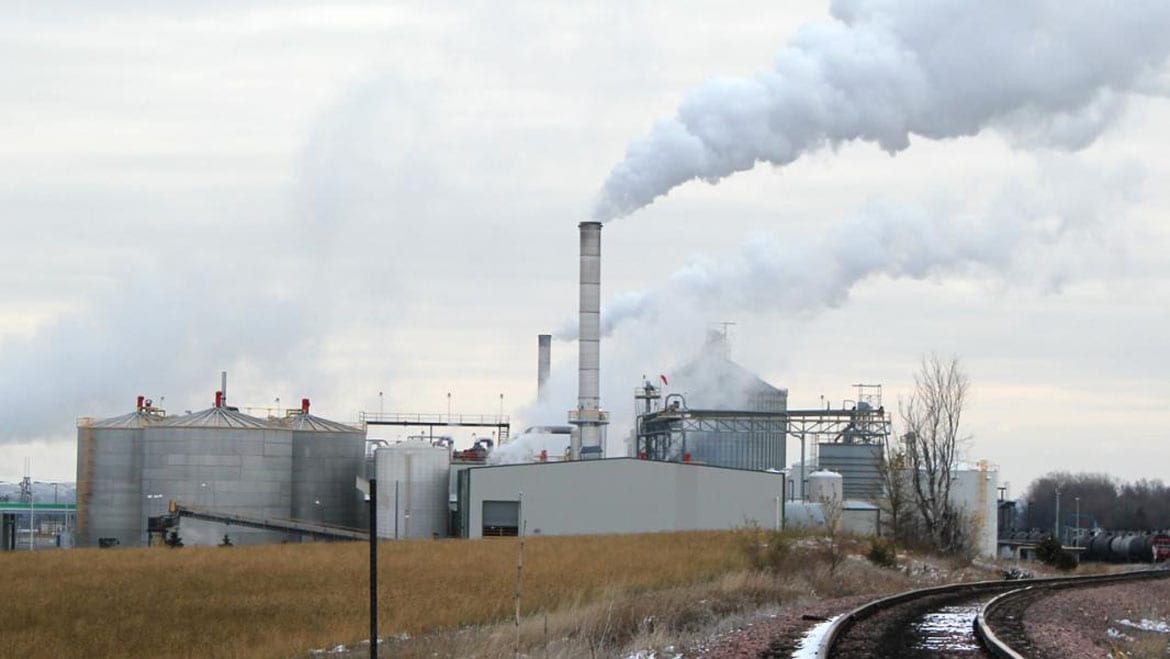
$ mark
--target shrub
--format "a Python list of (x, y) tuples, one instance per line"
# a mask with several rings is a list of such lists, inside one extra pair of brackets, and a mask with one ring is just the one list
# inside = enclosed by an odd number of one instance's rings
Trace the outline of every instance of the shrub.
[(783, 531), (771, 529), (763, 529), (755, 521), (750, 521), (736, 531), (736, 546), (750, 568), (757, 571), (780, 572), (787, 564), (792, 551), (790, 539)]
[(889, 568), (896, 567), (897, 563), (896, 556), (896, 552), (894, 546), (891, 542), (878, 538), (873, 540), (866, 555), (870, 562), (880, 567)]
[(1071, 553), (1064, 550), (1059, 540), (1052, 536), (1048, 536), (1036, 546), (1036, 558), (1043, 563), (1049, 565), (1053, 566), (1062, 571), (1071, 571), (1077, 567), (1077, 560)]

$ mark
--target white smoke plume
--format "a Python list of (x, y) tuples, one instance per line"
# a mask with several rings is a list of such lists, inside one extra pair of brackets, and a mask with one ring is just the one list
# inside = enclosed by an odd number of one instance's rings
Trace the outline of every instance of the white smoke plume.
[(719, 78), (707, 82), (684, 98), (675, 117), (658, 122), (649, 134), (629, 144), (625, 159), (612, 170), (595, 203), (593, 218), (604, 222), (631, 213), (687, 181), (699, 179), (712, 183), (762, 162), (785, 166), (811, 150), (855, 140), (871, 141), (892, 154), (909, 147), (911, 134), (936, 139), (974, 135), (992, 127), (1000, 130), (1021, 147), (1042, 145), (1073, 149), (1086, 147), (1113, 121), (1130, 93), (1165, 93), (1158, 76), (1170, 50), (1170, 3), (1160, 0), (1057, 2), (1053, 0), (942, 0), (924, 3), (907, 0), (832, 0), (829, 21), (803, 27), (776, 58), (773, 68), (752, 78)]
[[(1108, 268), (1126, 248), (1118, 220), (1138, 193), (1143, 175), (1140, 164), (1128, 162), (1106, 171), (1074, 162), (1070, 157), (1045, 158), (1037, 177), (1015, 182), (982, 209), (964, 208), (960, 202), (939, 202), (931, 207), (872, 203), (852, 217), (809, 239), (783, 239), (774, 235), (758, 235), (744, 243), (738, 253), (720, 258), (694, 257), (657, 289), (618, 295), (602, 312), (602, 332), (608, 334), (627, 321), (641, 319), (651, 322), (668, 307), (689, 306), (701, 317), (720, 309), (748, 312), (779, 312), (804, 317), (845, 303), (856, 284), (873, 277), (921, 279), (948, 276), (976, 275), (991, 281), (1017, 282), (1057, 291), (1068, 279), (1098, 265), (1091, 257), (1094, 253)], [(567, 323), (560, 336), (572, 339), (574, 328)]]

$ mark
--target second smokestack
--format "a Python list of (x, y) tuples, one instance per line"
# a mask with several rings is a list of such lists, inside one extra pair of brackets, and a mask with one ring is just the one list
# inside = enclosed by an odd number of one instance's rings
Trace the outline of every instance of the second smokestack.
[(551, 346), (552, 336), (548, 334), (539, 334), (538, 339), (538, 379), (537, 383), (538, 387), (538, 401), (542, 403), (547, 402), (548, 392), (547, 390), (550, 373), (551, 355)]

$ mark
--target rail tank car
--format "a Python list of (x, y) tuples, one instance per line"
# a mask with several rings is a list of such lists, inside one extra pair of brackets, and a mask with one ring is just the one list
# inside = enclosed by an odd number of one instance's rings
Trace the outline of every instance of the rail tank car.
[(1170, 558), (1170, 536), (1162, 533), (1154, 534), (1127, 532), (1111, 532), (1105, 531), (1089, 536), (1078, 538), (1074, 545), (1083, 549), (1081, 559), (1085, 561), (1122, 562), (1161, 562)]

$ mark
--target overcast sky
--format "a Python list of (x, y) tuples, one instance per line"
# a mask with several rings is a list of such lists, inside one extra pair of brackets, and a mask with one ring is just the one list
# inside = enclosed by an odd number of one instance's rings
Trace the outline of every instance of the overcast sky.
[[(207, 407), (225, 369), (233, 405), (288, 408), (308, 396), (321, 416), (352, 422), (360, 410), (385, 411), (446, 412), (495, 414), (501, 406), (521, 424), (561, 423), (575, 399), (576, 343), (553, 342), (555, 401), (535, 408), (536, 334), (559, 333), (576, 322), (577, 222), (618, 214), (603, 230), (603, 304), (624, 318), (602, 344), (603, 405), (616, 413), (610, 441), (628, 432), (633, 390), (643, 374), (667, 373), (695, 353), (709, 324), (730, 320), (734, 359), (788, 392), (793, 409), (854, 398), (854, 383), (882, 383), (887, 408), (896, 408), (923, 354), (958, 355), (971, 377), (968, 458), (996, 462), (1015, 493), (1047, 470), (1102, 471), (1124, 478), (1170, 478), (1170, 411), (1163, 388), (1170, 363), (1169, 185), (1170, 109), (1165, 54), (1130, 32), (1145, 24), (1160, 42), (1169, 28), (1157, 3), (1134, 2), (1139, 22), (1092, 16), (1110, 3), (1074, 3), (1075, 22), (1046, 34), (1051, 2), (994, 2), (967, 35), (1015, 35), (1064, 50), (998, 60), (979, 54), (943, 77), (948, 96), (912, 78), (910, 122), (881, 114), (873, 131), (857, 115), (898, 105), (867, 87), (874, 79), (897, 88), (901, 68), (862, 68), (826, 87), (795, 81), (792, 53), (853, 44), (846, 22), (886, 12), (897, 27), (899, 1), (810, 2), (418, 3), (320, 5), (300, 3), (152, 3), (10, 3), (0, 26), (0, 287), (0, 479), (18, 479), (28, 456), (38, 480), (74, 480), (76, 419), (124, 414), (142, 393), (175, 414)], [(761, 155), (720, 147), (756, 166), (677, 174), (682, 181), (609, 215), (600, 192), (632, 185), (610, 173), (678, 123), (752, 111), (733, 93), (743, 80), (780, 82), (798, 102), (818, 94), (848, 127), (799, 125), (809, 144), (787, 138)], [(957, 10), (912, 28), (926, 34), (969, 23)], [(713, 136), (757, 145), (757, 134)], [(865, 45), (849, 61), (871, 60)]]

